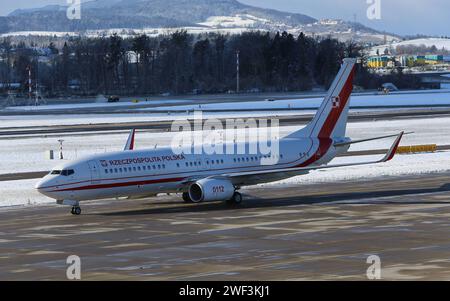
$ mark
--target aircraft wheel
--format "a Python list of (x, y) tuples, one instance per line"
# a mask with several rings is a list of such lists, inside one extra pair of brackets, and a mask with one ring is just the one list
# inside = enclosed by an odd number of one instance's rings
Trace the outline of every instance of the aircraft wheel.
[(81, 208), (79, 207), (72, 207), (71, 213), (74, 215), (80, 215), (81, 213)]
[(236, 192), (235, 192), (233, 196), (230, 200), (227, 201), (228, 204), (237, 205), (241, 204), (243, 199), (242, 195), (240, 194), (242, 193)]

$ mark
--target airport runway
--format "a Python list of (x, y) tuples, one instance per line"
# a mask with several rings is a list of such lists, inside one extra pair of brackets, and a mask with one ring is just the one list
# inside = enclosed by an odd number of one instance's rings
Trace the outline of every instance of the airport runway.
[[(120, 102), (130, 102), (134, 100), (139, 100), (140, 104), (139, 108), (148, 108), (150, 113), (152, 108), (157, 108), (163, 105), (169, 107), (183, 105), (198, 105), (218, 103), (249, 102), (255, 101), (255, 103), (267, 100), (267, 99), (278, 100), (321, 98), (326, 95), (326, 91), (318, 91), (316, 92), (308, 91), (306, 92), (277, 92), (230, 94), (225, 93), (219, 94), (186, 95), (156, 96), (135, 96), (121, 97)], [(33, 111), (0, 111), (0, 116), (19, 115), (61, 114), (67, 115), (74, 114), (96, 114), (94, 113), (109, 114), (124, 113), (135, 112), (136, 106), (130, 106), (124, 105), (119, 107), (113, 106), (98, 107), (94, 108), (84, 107), (77, 108), (76, 110), (60, 109), (49, 109)], [(60, 99), (47, 99), (46, 103), (50, 105), (61, 104), (73, 104), (94, 103), (100, 100), (96, 97), (84, 97), (80, 98)], [(356, 92), (352, 93), (352, 96), (380, 96), (380, 92), (373, 90), (372, 91)], [(417, 91), (399, 91), (390, 93), (393, 95), (406, 95), (417, 94)], [(16, 99), (16, 103), (24, 105), (30, 104), (29, 99)], [(441, 90), (429, 90), (427, 94), (435, 94), (446, 93), (449, 91)], [(31, 101), (31, 105), (34, 105), (34, 101)]]
[(326, 280), (365, 280), (367, 267), (366, 258), (373, 254), (381, 257), (382, 279), (403, 279), (450, 280), (450, 173), (442, 173), (354, 182), (345, 182), (285, 187), (268, 187), (243, 190), (246, 198), (240, 207), (228, 207), (223, 203), (184, 204), (174, 196), (136, 200), (110, 200), (82, 204), (83, 214), (79, 216), (70, 216), (68, 207), (40, 206), (4, 209), (0, 210), (0, 280), (66, 280), (66, 256), (77, 255), (81, 258), (81, 277), (85, 280), (295, 280), (303, 279)]

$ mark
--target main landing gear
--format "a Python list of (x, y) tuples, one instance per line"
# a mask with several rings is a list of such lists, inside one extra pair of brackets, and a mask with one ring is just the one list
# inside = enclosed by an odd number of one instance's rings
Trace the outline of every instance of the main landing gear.
[(243, 198), (241, 194), (242, 193), (240, 193), (236, 191), (232, 197), (231, 199), (227, 200), (227, 204), (232, 205), (238, 205), (242, 203)]
[(193, 202), (190, 197), (188, 192), (183, 192), (182, 194), (182, 198), (185, 203), (193, 203)]
[(78, 206), (73, 206), (71, 210), (71, 214), (74, 215), (80, 215), (81, 213), (81, 208)]

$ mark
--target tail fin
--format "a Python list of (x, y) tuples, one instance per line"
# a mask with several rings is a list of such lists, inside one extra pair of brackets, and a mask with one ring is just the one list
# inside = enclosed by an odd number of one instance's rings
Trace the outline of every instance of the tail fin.
[(135, 129), (131, 129), (133, 130), (130, 130), (130, 133), (125, 146), (123, 151), (134, 150), (135, 133)]
[(313, 119), (305, 128), (293, 133), (288, 137), (316, 137), (320, 138), (341, 137), (345, 136), (350, 101), (349, 101), (353, 88), (353, 80), (355, 69), (356, 59), (346, 57), (340, 70), (332, 84), (325, 98)]

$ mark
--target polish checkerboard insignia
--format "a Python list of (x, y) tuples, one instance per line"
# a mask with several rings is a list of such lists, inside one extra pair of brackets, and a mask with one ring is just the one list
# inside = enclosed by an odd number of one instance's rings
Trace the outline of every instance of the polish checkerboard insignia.
[(338, 95), (337, 97), (333, 97), (332, 100), (332, 107), (335, 108), (339, 108), (340, 106), (340, 98)]

